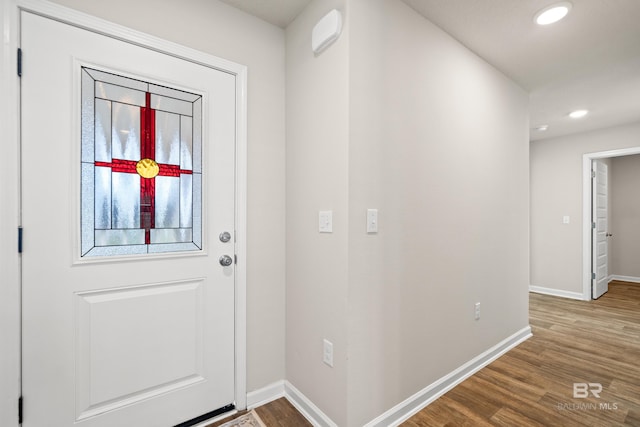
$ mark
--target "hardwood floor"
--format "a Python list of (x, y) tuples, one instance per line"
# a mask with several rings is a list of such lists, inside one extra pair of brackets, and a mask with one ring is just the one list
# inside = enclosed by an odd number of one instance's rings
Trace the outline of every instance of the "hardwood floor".
[[(609, 292), (596, 301), (578, 301), (530, 293), (530, 322), (533, 332), (533, 337), (501, 357), (456, 387), (403, 424), (404, 427), (435, 426), (640, 426), (640, 285), (621, 282), (611, 282)], [(593, 383), (577, 387), (578, 397), (589, 392), (589, 398), (574, 398), (574, 383)], [(599, 389), (598, 383), (603, 387), (598, 399), (590, 393)]]
[[(595, 426), (640, 426), (640, 284), (613, 282), (609, 284), (609, 292), (596, 301), (578, 301), (530, 293), (530, 322), (534, 336), (466, 380), (404, 423), (402, 427), (505, 426), (513, 427), (538, 426), (550, 427)], [(311, 425), (283, 398), (258, 408), (258, 413), (268, 427), (299, 427)], [(574, 383), (585, 383), (577, 388), (577, 397), (589, 393), (587, 398), (574, 398)], [(598, 399), (590, 393), (599, 390), (599, 384), (603, 387)]]

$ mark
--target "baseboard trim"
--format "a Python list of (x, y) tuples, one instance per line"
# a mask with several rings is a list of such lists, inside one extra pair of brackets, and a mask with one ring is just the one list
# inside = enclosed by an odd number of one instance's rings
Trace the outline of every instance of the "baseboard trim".
[(532, 335), (530, 326), (527, 326), (483, 353), (451, 372), (368, 423), (364, 427), (395, 427), (399, 425), (457, 385), (505, 353), (531, 337)]
[(529, 291), (532, 292), (547, 295), (555, 296), (572, 299), (579, 300), (584, 300), (582, 293), (562, 290), (530, 285), (529, 287)]
[[(363, 427), (396, 427), (448, 391), (505, 353), (531, 337), (531, 328), (527, 326), (430, 385), (384, 413), (368, 423)], [(251, 409), (265, 404), (284, 396), (314, 427), (338, 427), (331, 419), (291, 383), (285, 380), (276, 382), (265, 387), (247, 394), (247, 407)]]
[(627, 282), (636, 283), (640, 283), (640, 277), (625, 276), (617, 275), (612, 275), (609, 277), (609, 281), (615, 280)]
[(285, 391), (284, 380), (280, 380), (257, 390), (247, 393), (247, 409), (250, 410), (285, 396)]
[(315, 405), (302, 393), (288, 381), (284, 381), (284, 397), (315, 427), (337, 427), (337, 424), (335, 423)]

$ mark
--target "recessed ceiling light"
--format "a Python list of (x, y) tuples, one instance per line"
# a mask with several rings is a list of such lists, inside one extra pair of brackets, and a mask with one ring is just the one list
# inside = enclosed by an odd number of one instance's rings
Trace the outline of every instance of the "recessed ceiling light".
[(575, 119), (577, 118), (581, 118), (587, 115), (588, 114), (588, 110), (575, 110), (569, 114), (570, 117)]
[(549, 6), (539, 11), (534, 17), (534, 21), (539, 25), (548, 25), (556, 22), (560, 20), (565, 17), (572, 8), (572, 4), (567, 1), (562, 1)]
[(548, 130), (548, 125), (540, 125), (534, 128), (537, 131), (543, 132), (547, 130)]

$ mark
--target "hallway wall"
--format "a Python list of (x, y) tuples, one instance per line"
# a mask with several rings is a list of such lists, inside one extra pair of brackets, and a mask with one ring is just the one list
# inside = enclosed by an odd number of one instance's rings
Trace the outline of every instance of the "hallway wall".
[[(528, 325), (528, 98), (524, 90), (403, 3), (396, 0), (315, 0), (287, 29), (287, 379), (340, 426), (360, 427)], [(346, 23), (339, 41), (317, 56), (310, 51), (310, 33), (316, 22), (334, 6), (342, 11)], [(318, 233), (318, 210), (333, 210), (333, 234)], [(379, 233), (366, 234), (365, 220), (367, 208), (379, 209)], [(323, 337), (334, 342), (334, 368), (323, 365), (321, 355)], [(483, 314), (480, 322), (473, 319), (474, 303), (482, 302)]]
[[(347, 375), (348, 363), (347, 319), (348, 271), (351, 263), (348, 256), (349, 202), (348, 181), (349, 117), (349, 13), (346, 0), (315, 0), (286, 28), (286, 177), (287, 286), (286, 295), (286, 379), (316, 405), (332, 420), (340, 426), (347, 426)], [(318, 20), (335, 7), (343, 13), (344, 25), (340, 38), (319, 56), (311, 51), (311, 33)], [(318, 216), (320, 210), (330, 210), (333, 214), (333, 233), (318, 233)], [(332, 342), (334, 366), (330, 367), (323, 363), (323, 338)]]
[[(349, 426), (363, 425), (528, 325), (528, 96), (523, 89), (405, 4), (395, 0), (352, 0), (350, 39), (349, 260)], [(366, 234), (365, 221), (367, 208), (379, 209), (379, 233)], [(481, 302), (482, 320), (473, 320), (474, 303)]]
[[(583, 291), (582, 276), (583, 272), (582, 259), (582, 212), (583, 200), (582, 163), (584, 154), (635, 147), (640, 146), (640, 122), (595, 131), (537, 141), (530, 143), (531, 227), (531, 269), (530, 284), (576, 298), (581, 298)], [(570, 224), (562, 224), (563, 215), (569, 215), (571, 219)]]

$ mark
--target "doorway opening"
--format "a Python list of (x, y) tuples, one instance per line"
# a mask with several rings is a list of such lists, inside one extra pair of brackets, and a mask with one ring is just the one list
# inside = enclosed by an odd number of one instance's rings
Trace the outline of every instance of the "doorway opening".
[(593, 177), (592, 179), (593, 164), (595, 160), (606, 159), (640, 154), (640, 147), (634, 147), (622, 149), (583, 154), (583, 158), (583, 258), (583, 300), (590, 300), (594, 299), (594, 273), (597, 273), (594, 268), (594, 258), (593, 254), (598, 252), (596, 246), (597, 240), (593, 238), (593, 221), (594, 193), (592, 185)]

